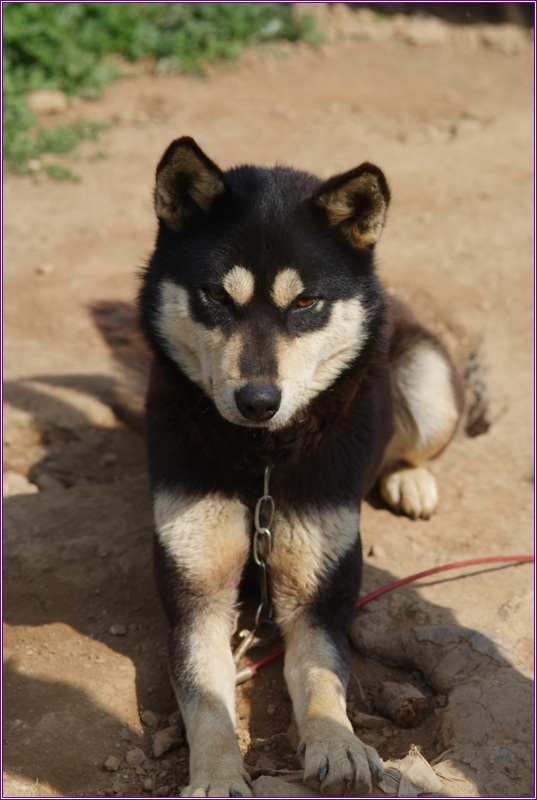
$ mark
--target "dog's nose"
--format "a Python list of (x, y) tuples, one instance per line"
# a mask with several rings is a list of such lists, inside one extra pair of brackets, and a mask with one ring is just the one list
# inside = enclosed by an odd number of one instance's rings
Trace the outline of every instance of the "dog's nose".
[(266, 383), (250, 383), (235, 392), (235, 398), (236, 404), (243, 417), (253, 422), (263, 422), (272, 418), (279, 408), (281, 400), (281, 392), (274, 384)]

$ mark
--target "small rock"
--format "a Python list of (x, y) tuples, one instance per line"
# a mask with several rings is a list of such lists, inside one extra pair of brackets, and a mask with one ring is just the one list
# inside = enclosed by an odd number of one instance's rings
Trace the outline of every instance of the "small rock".
[(123, 726), (120, 730), (119, 735), (122, 740), (127, 741), (131, 741), (131, 733), (127, 726)]
[(157, 758), (166, 753), (174, 747), (182, 743), (182, 737), (180, 729), (176, 726), (171, 726), (155, 733), (152, 738), (152, 749), (154, 757)]
[(154, 780), (151, 778), (146, 778), (143, 783), (143, 787), (145, 791), (152, 791), (154, 787)]
[(123, 780), (117, 779), (112, 783), (111, 790), (114, 795), (126, 795), (128, 788), (127, 784)]
[(277, 710), (277, 706), (274, 704), (269, 704), (266, 709), (266, 711), (267, 715), (272, 716), (270, 717), (274, 716)]
[(141, 720), (147, 727), (152, 728), (156, 728), (160, 721), (160, 715), (153, 711), (149, 710), (144, 710), (140, 716)]
[(171, 786), (165, 785), (166, 786), (161, 786), (156, 789), (155, 794), (155, 795), (160, 797), (161, 796), (166, 797), (164, 796), (169, 796), (172, 790)]
[(112, 624), (108, 630), (108, 634), (115, 636), (125, 636), (127, 632), (126, 626), (122, 624)]
[(135, 748), (129, 751), (128, 751), (125, 757), (126, 762), (132, 767), (139, 767), (146, 759), (146, 754), (139, 748)]
[(118, 770), (122, 760), (115, 756), (111, 755), (105, 760), (103, 765), (106, 770), (110, 771), (114, 771), (114, 772)]

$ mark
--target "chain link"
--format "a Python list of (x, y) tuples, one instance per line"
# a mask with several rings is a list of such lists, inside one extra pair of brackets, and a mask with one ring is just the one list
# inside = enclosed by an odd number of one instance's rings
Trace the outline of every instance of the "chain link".
[(255, 621), (256, 629), (265, 619), (270, 620), (272, 616), (272, 610), (269, 597), (267, 567), (266, 560), (271, 551), (272, 545), (272, 536), (270, 528), (274, 520), (275, 508), (274, 500), (269, 493), (270, 467), (266, 466), (264, 477), (264, 489), (263, 494), (257, 501), (254, 514), (254, 534), (252, 547), (254, 560), (260, 571), (260, 588), (261, 602), (256, 612)]
[(242, 642), (235, 652), (234, 657), (236, 665), (247, 650), (260, 644), (268, 644), (276, 637), (276, 625), (272, 618), (273, 612), (269, 591), (267, 564), (267, 560), (272, 548), (272, 539), (271, 528), (275, 514), (275, 503), (273, 498), (269, 493), (270, 469), (267, 465), (264, 475), (263, 494), (257, 501), (254, 513), (254, 533), (252, 547), (253, 559), (259, 568), (260, 586), (260, 602), (255, 615), (255, 623), (252, 631), (241, 631)]

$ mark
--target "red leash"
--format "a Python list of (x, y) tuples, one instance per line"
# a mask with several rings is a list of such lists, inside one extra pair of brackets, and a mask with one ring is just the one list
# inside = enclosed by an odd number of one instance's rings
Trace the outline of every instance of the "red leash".
[[(534, 555), (516, 555), (508, 556), (484, 557), (454, 562), (429, 569), (392, 582), (371, 592), (359, 600), (354, 607), (358, 609), (380, 596), (400, 587), (420, 579), (449, 570), (479, 565), (492, 564), (519, 563), (534, 563)], [(242, 683), (257, 675), (259, 670), (266, 664), (280, 657), (285, 652), (283, 647), (272, 653), (237, 673), (236, 684)]]

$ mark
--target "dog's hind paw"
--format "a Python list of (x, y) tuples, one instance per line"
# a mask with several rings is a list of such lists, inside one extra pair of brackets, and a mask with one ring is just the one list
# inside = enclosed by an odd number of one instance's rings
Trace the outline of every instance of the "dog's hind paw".
[(372, 782), (379, 783), (383, 777), (382, 763), (374, 748), (364, 744), (352, 733), (346, 731), (336, 737), (313, 738), (302, 742), (298, 751), (304, 759), (304, 783), (312, 788), (319, 789), (324, 795), (337, 796), (344, 796), (352, 794), (369, 794), (372, 789)]
[(386, 503), (396, 511), (404, 514), (414, 519), (421, 518), (428, 519), (436, 510), (438, 502), (438, 493), (435, 478), (427, 469), (420, 467), (402, 467), (380, 477), (380, 492)]

